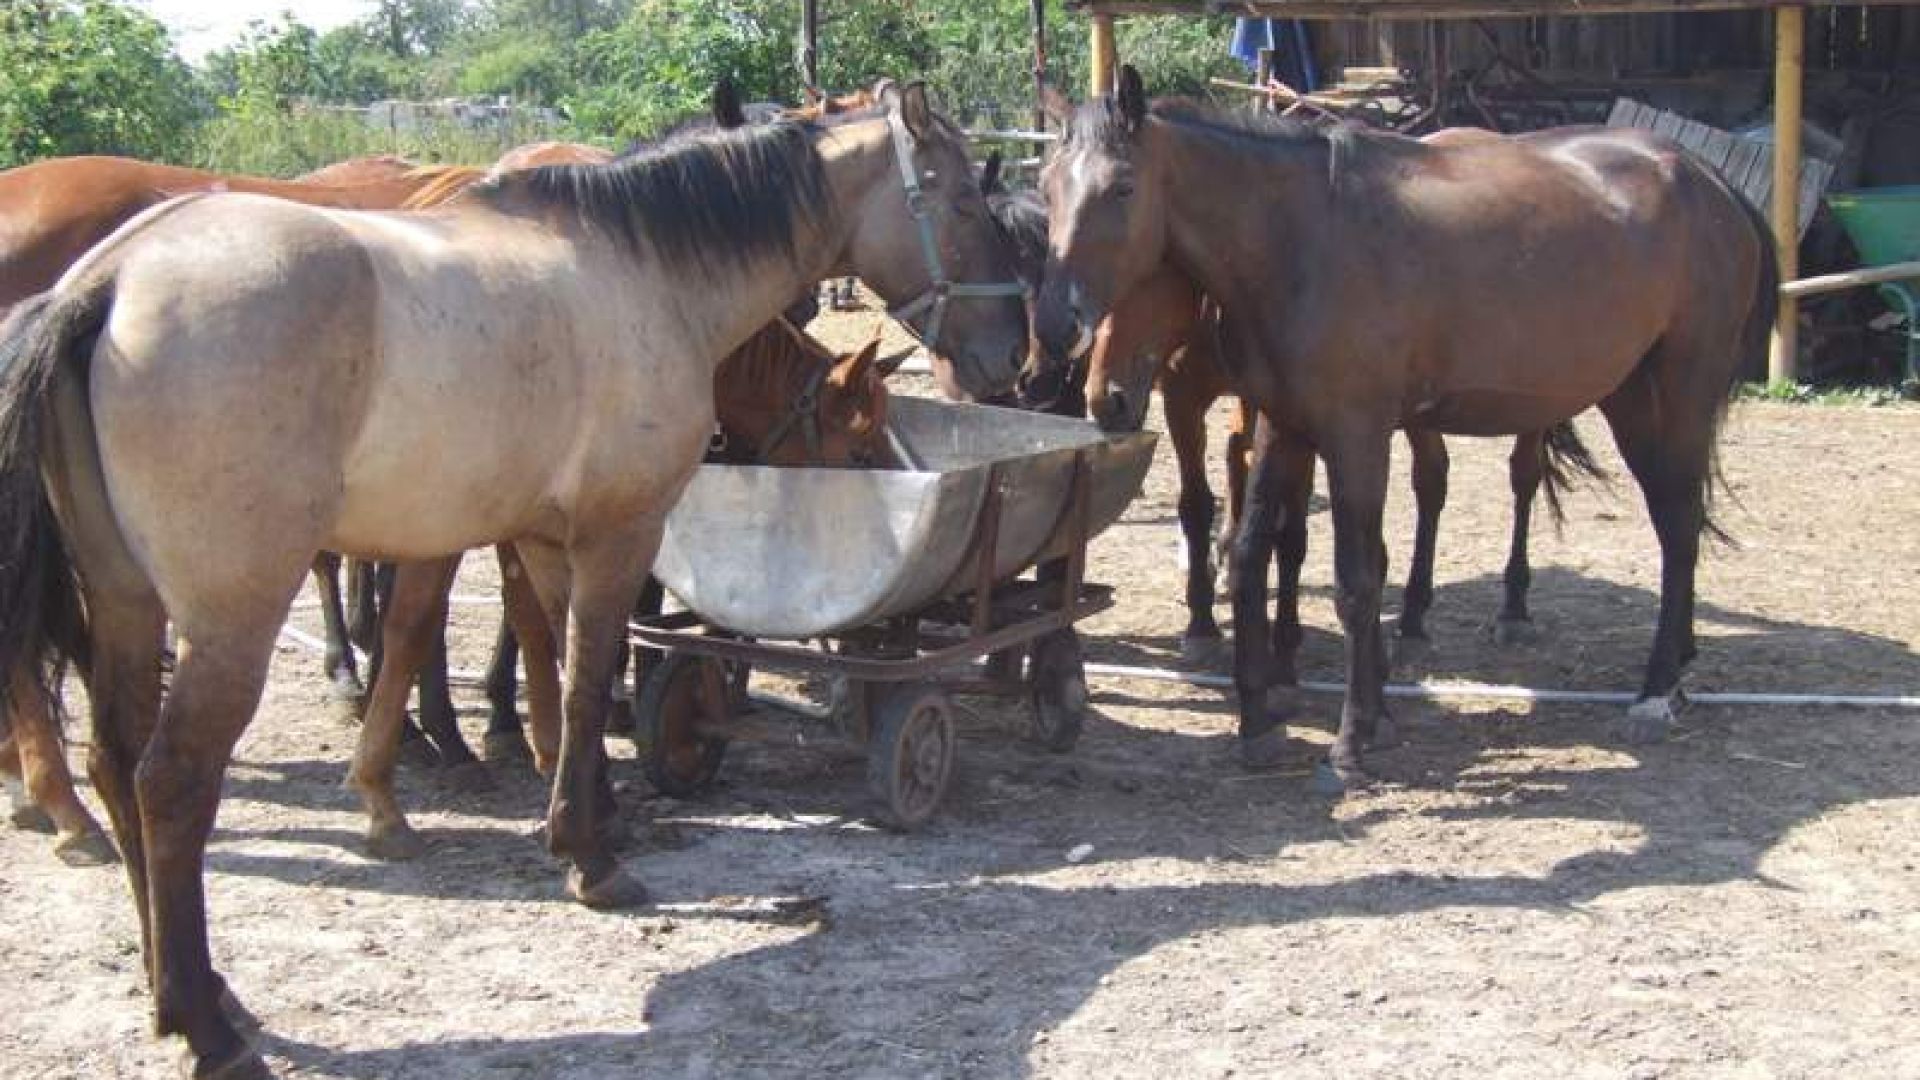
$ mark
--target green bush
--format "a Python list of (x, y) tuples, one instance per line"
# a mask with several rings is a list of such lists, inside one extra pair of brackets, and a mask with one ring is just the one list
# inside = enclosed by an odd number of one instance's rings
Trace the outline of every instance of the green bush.
[(173, 54), (166, 28), (142, 11), (110, 0), (5, 0), (0, 3), (0, 167), (9, 167), (48, 156), (98, 153), (177, 161), (190, 150), (194, 129), (208, 108), (196, 89), (193, 73)]

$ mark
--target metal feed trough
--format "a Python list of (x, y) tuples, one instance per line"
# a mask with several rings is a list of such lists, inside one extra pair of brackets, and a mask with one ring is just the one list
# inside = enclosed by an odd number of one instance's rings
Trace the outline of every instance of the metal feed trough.
[[(805, 741), (790, 720), (830, 721), (842, 737), (865, 746), (879, 820), (894, 827), (914, 828), (936, 810), (951, 774), (956, 742), (949, 691), (1029, 697), (1036, 739), (1057, 750), (1070, 749), (1083, 723), (1086, 691), (1075, 621), (1111, 606), (1111, 589), (1083, 582), (1087, 540), (1116, 520), (1139, 490), (1151, 461), (1155, 435), (1106, 436), (1087, 422), (997, 408), (896, 397), (889, 404), (889, 429), (905, 467), (891, 471), (702, 465), (670, 517), (654, 573), (688, 610), (634, 623), (635, 644), (664, 652), (643, 686), (637, 711), (649, 773), (662, 791), (685, 794), (711, 781), (732, 739)], [(745, 693), (750, 668), (835, 677), (835, 700), (827, 715)], [(1018, 580), (1025, 570), (1052, 561), (1036, 580)]]

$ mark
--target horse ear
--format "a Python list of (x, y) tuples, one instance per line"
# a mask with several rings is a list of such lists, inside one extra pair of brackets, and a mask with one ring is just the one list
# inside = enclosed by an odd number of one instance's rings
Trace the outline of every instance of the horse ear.
[(1116, 96), (1123, 116), (1132, 130), (1137, 130), (1146, 118), (1147, 102), (1143, 82), (1139, 73), (1131, 64), (1124, 64), (1121, 69), (1116, 90)]
[(891, 377), (917, 350), (917, 346), (910, 346), (880, 358), (875, 362), (875, 372), (880, 378), (885, 379)]
[(900, 95), (900, 109), (902, 119), (910, 133), (918, 140), (923, 139), (932, 134), (934, 127), (933, 116), (926, 85), (923, 81), (916, 81), (905, 86)]
[(880, 339), (877, 334), (856, 353), (841, 359), (836, 365), (832, 380), (838, 385), (846, 387), (855, 387), (864, 385), (867, 378), (874, 370)]
[(724, 75), (715, 83), (710, 101), (713, 118), (718, 128), (729, 129), (745, 126), (746, 118), (737, 85), (730, 75)]
[(1003, 190), (1000, 173), (1002, 168), (1002, 153), (997, 149), (990, 152), (983, 165), (980, 176), (979, 185), (983, 194), (1001, 194)]

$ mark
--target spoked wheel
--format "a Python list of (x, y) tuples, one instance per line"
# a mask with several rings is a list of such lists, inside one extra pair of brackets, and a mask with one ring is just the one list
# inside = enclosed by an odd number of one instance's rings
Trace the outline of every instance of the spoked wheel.
[(1088, 697), (1081, 646), (1077, 633), (1069, 627), (1042, 636), (1033, 643), (1029, 672), (1033, 712), (1033, 739), (1053, 752), (1066, 752), (1074, 747), (1084, 727)]
[(674, 650), (657, 663), (644, 684), (638, 710), (647, 773), (655, 788), (666, 795), (682, 796), (694, 793), (711, 784), (726, 752), (727, 739), (701, 733), (702, 724), (719, 724), (732, 717), (745, 698), (746, 666)]
[(931, 817), (941, 803), (951, 779), (958, 742), (950, 703), (944, 691), (906, 683), (875, 694), (869, 749), (869, 786), (877, 802), (876, 817), (885, 827), (905, 831), (916, 829)]

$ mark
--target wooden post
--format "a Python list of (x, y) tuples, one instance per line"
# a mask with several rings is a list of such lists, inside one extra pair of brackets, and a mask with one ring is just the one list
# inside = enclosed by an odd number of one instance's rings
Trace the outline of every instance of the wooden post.
[(1043, 104), (1047, 75), (1045, 0), (1031, 0), (1031, 20), (1033, 35), (1033, 61), (1034, 99), (1033, 122), (1035, 131), (1044, 132), (1046, 128), (1047, 114)]
[(1090, 96), (1097, 97), (1113, 94), (1116, 50), (1114, 16), (1107, 14), (1095, 14), (1092, 18), (1090, 60)]
[[(1773, 187), (1771, 214), (1781, 280), (1790, 281), (1798, 277), (1799, 220), (1805, 8), (1784, 6), (1776, 12)], [(1797, 376), (1797, 299), (1781, 297), (1771, 342), (1768, 375), (1770, 383), (1791, 382)]]
[(802, 0), (802, 19), (800, 49), (800, 61), (801, 71), (807, 90), (819, 91), (818, 71), (818, 0)]

